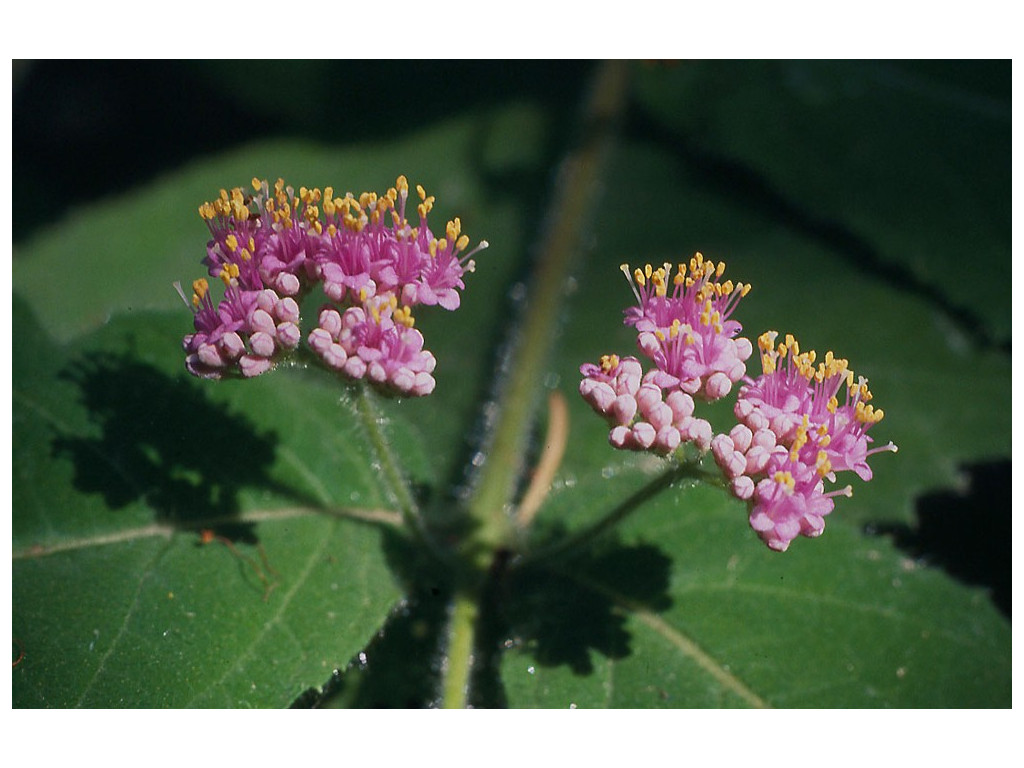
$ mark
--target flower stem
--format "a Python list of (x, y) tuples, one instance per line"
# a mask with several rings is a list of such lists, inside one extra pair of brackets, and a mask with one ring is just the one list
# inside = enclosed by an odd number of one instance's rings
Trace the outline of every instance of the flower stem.
[(476, 594), (459, 591), (455, 595), (448, 631), (448, 645), (444, 671), (442, 694), (442, 707), (449, 709), (461, 709), (466, 707), (468, 702), (469, 681), (472, 668), (476, 625), (478, 614), (478, 598)]
[(355, 408), (365, 431), (370, 440), (372, 449), (404, 523), (408, 530), (431, 545), (431, 540), (418, 506), (411, 492), (407, 481), (397, 463), (382, 429), (383, 419), (377, 406), (375, 397), (370, 387), (362, 381), (356, 387)]
[(517, 567), (541, 560), (563, 555), (586, 546), (615, 526), (642, 506), (642, 504), (676, 482), (685, 478), (707, 481), (715, 483), (716, 476), (706, 473), (698, 462), (689, 461), (669, 468), (590, 525), (548, 547), (525, 553), (516, 563)]

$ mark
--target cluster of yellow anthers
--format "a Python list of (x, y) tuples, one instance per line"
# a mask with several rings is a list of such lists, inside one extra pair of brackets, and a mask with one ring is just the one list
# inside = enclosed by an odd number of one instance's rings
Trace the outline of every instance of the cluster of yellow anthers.
[[(734, 283), (730, 280), (720, 282), (726, 267), (725, 261), (706, 260), (698, 251), (687, 264), (678, 262), (674, 276), (672, 264), (667, 262), (657, 269), (648, 264), (631, 272), (628, 264), (623, 264), (619, 267), (631, 284), (635, 284), (634, 291), (642, 306), (645, 300), (635, 288), (645, 289), (650, 283), (650, 289), (645, 291), (647, 300), (656, 297), (667, 297), (669, 293), (670, 275), (674, 298), (686, 297), (687, 302), (701, 309), (694, 321), (719, 333), (723, 331), (722, 321), (740, 299), (749, 293), (751, 285), (742, 283)], [(675, 339), (682, 331), (688, 343), (693, 341), (691, 325), (674, 323), (668, 333), (668, 338)], [(657, 335), (662, 342), (666, 340), (665, 334), (659, 331)]]
[[(831, 351), (827, 352), (823, 361), (815, 366), (816, 354), (813, 350), (801, 354), (798, 341), (789, 333), (785, 338), (785, 342), (775, 345), (778, 333), (774, 331), (767, 331), (758, 338), (758, 346), (761, 351), (762, 367), (765, 374), (774, 373), (778, 366), (778, 360), (789, 358), (791, 367), (807, 380), (819, 383), (838, 376), (844, 377), (850, 399), (854, 402), (854, 410), (856, 421), (867, 424), (873, 424), (882, 420), (885, 412), (868, 404), (873, 396), (869, 389), (867, 380), (861, 376), (854, 382), (854, 373), (850, 368), (846, 359), (836, 358)], [(833, 396), (826, 405), (830, 413), (835, 413), (839, 401)]]
[(209, 282), (204, 278), (199, 278), (192, 283), (193, 290), (192, 303), (194, 307), (198, 307), (209, 290)]
[[(436, 256), (438, 251), (443, 252), (448, 248), (449, 241), (453, 243), (456, 252), (464, 250), (469, 245), (469, 239), (467, 235), (461, 233), (461, 222), (458, 216), (446, 224), (446, 234), (447, 238), (442, 238), (431, 242), (429, 248), (431, 256)], [(473, 271), (471, 267), (469, 271)]]
[[(832, 471), (832, 466), (827, 453), (824, 449), (831, 443), (831, 436), (828, 432), (828, 426), (823, 423), (816, 428), (817, 438), (817, 444), (820, 448), (816, 456), (816, 470), (819, 477), (824, 477)], [(794, 462), (798, 459), (800, 451), (810, 438), (808, 434), (810, 428), (809, 417), (805, 414), (801, 423), (796, 430), (796, 435), (790, 450), (790, 457)]]
[[(356, 233), (360, 232), (369, 224), (377, 225), (390, 209), (397, 237), (418, 237), (418, 228), (410, 226), (408, 221), (401, 216), (397, 205), (400, 195), (403, 199), (408, 195), (409, 185), (405, 176), (399, 176), (394, 187), (389, 188), (383, 196), (373, 192), (362, 192), (358, 198), (349, 193), (342, 197), (335, 197), (333, 187), (317, 188), (300, 187), (296, 196), (294, 189), (278, 178), (271, 197), (266, 183), (255, 177), (251, 182), (253, 190), (266, 198), (265, 209), (272, 217), (274, 226), (287, 230), (294, 225), (293, 214), (300, 212), (311, 229), (322, 235), (324, 227), (320, 219), (321, 206), (326, 218), (340, 217), (342, 225)], [(230, 217), (240, 221), (246, 221), (253, 213), (250, 206), (254, 198), (237, 187), (229, 191), (222, 189), (218, 198), (199, 206), (199, 214), (205, 220)], [(452, 242), (456, 251), (463, 251), (469, 244), (468, 236), (461, 234), (461, 222), (457, 217), (447, 223), (446, 230), (447, 239), (432, 240), (430, 246), (431, 255), (444, 252)], [(416, 191), (420, 201), (416, 208), (421, 219), (425, 219), (433, 208), (435, 197), (427, 194), (421, 185), (416, 185)], [(250, 258), (255, 245), (250, 237), (247, 250), (244, 246), (241, 255), (244, 261)], [(238, 246), (235, 235), (229, 235), (227, 243), (233, 253)], [(327, 235), (335, 235), (338, 226), (332, 222), (326, 227)]]
[[(697, 286), (695, 299), (699, 302), (730, 295), (735, 291), (744, 296), (750, 291), (750, 285), (742, 283), (734, 284), (730, 279), (719, 283), (727, 264), (723, 261), (704, 260), (702, 253), (698, 252), (689, 260), (689, 265), (682, 263), (676, 264), (676, 273), (670, 278), (673, 286), (688, 289)], [(619, 267), (628, 278), (632, 277), (638, 286), (643, 287), (650, 282), (654, 290), (654, 295), (664, 297), (668, 294), (669, 277), (672, 272), (672, 264), (666, 261), (660, 268), (654, 268), (649, 263), (642, 269), (638, 267), (630, 273), (628, 264), (623, 264)]]
[(249, 205), (252, 197), (243, 193), (241, 189), (236, 187), (229, 192), (221, 188), (219, 198), (211, 202), (205, 202), (199, 206), (199, 214), (203, 219), (208, 221), (220, 217), (226, 218), (230, 217), (240, 220), (247, 220), (250, 214)]
[(255, 243), (254, 238), (250, 236), (246, 245), (239, 248), (239, 242), (237, 237), (233, 232), (225, 237), (225, 243), (231, 253), (238, 252), (243, 261), (250, 261), (255, 250)]
[[(191, 302), (194, 307), (198, 307), (209, 290), (209, 281), (205, 278), (199, 278), (192, 282), (193, 293)], [(239, 275), (239, 268), (237, 264), (229, 263), (222, 266), (219, 276), (226, 286), (230, 286), (232, 279), (237, 279)]]

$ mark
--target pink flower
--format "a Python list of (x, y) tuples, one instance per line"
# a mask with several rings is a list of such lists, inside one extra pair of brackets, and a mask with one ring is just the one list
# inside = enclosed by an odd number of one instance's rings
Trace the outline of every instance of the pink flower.
[(740, 300), (750, 289), (749, 285), (720, 281), (725, 269), (725, 262), (706, 261), (698, 252), (687, 265), (680, 263), (674, 276), (670, 263), (656, 269), (648, 265), (631, 273), (625, 263), (621, 268), (631, 284), (638, 304), (626, 310), (625, 322), (638, 330), (638, 347), (655, 363), (658, 370), (657, 383), (663, 387), (675, 387), (704, 400), (712, 401), (726, 396), (745, 373), (745, 362), (753, 351), (749, 340), (738, 336), (743, 327), (730, 317)]
[(417, 206), (419, 225), (414, 228), (405, 216), (409, 189), (407, 180), (402, 175), (385, 194), (364, 193), (358, 199), (349, 194), (342, 198), (332, 198), (333, 190), (325, 190), (324, 208), (325, 242), (316, 259), (324, 279), (325, 292), (333, 301), (359, 303), (378, 293), (393, 293), (404, 306), (437, 305), (450, 310), (458, 309), (461, 302), (459, 291), (465, 288), (462, 276), (476, 267), (471, 257), (488, 245), (484, 242), (468, 253), (463, 254), (470, 240), (461, 231), (461, 223), (458, 217), (448, 222), (444, 237), (439, 239), (431, 232), (427, 220), (435, 199), (418, 186), (417, 191), (421, 201)]
[(222, 190), (218, 199), (201, 205), (198, 211), (209, 227), (212, 237), (208, 244), (206, 262), (210, 277), (219, 277), (225, 265), (233, 265), (238, 271), (236, 278), (242, 290), (258, 290), (266, 287), (273, 288), (279, 295), (294, 296), (315, 279), (316, 264), (312, 257), (322, 246), (322, 226), (319, 221), (320, 190), (301, 188), (298, 195), (279, 178), (272, 197), (265, 181), (253, 179), (252, 184), (255, 195), (244, 194), (239, 187), (230, 191)]

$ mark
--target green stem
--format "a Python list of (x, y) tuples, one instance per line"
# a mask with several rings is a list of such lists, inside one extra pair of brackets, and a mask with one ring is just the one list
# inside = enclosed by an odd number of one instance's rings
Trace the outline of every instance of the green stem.
[(455, 595), (448, 631), (448, 645), (442, 691), (442, 707), (450, 709), (464, 709), (468, 702), (469, 681), (472, 668), (475, 639), (475, 632), (478, 615), (478, 595), (460, 591)]
[(355, 408), (365, 431), (370, 440), (372, 448), (387, 485), (390, 489), (405, 524), (409, 531), (417, 535), (427, 543), (431, 544), (430, 538), (418, 506), (410, 490), (409, 486), (396, 461), (382, 427), (383, 420), (370, 387), (361, 381), (356, 387)]
[(536, 561), (563, 556), (570, 552), (584, 548), (638, 509), (648, 500), (679, 480), (686, 479), (704, 480), (720, 486), (720, 474), (709, 473), (697, 462), (689, 461), (668, 469), (590, 525), (548, 547), (524, 554), (516, 564), (517, 568)]
[(495, 558), (512, 546), (518, 533), (511, 511), (518, 481), (523, 471), (522, 461), (537, 399), (561, 311), (566, 279), (613, 131), (626, 102), (628, 63), (610, 62), (600, 65), (584, 118), (583, 137), (578, 147), (566, 158), (560, 173), (550, 220), (536, 252), (536, 269), (529, 285), (523, 323), (513, 342), (498, 397), (497, 415), (489, 442), (483, 448), (486, 459), (465, 509), (475, 526), (463, 552), (476, 575), (471, 589), (461, 590), (455, 596), (448, 633), (449, 641), (441, 703), (447, 708), (463, 708), (466, 704), (477, 628), (479, 591), (484, 585), (481, 574), (489, 572)]
[(540, 386), (562, 307), (565, 283), (602, 165), (601, 161), (609, 145), (614, 125), (625, 104), (628, 66), (625, 62), (609, 62), (600, 66), (586, 112), (582, 143), (567, 158), (563, 166), (550, 221), (536, 253), (537, 267), (529, 286), (524, 321), (507, 366), (508, 375), (500, 392), (498, 414), (490, 444), (485, 447), (486, 462), (482, 468), (474, 492), (467, 505), (469, 514), (476, 524), (471, 554), (478, 567), (486, 568), (495, 552), (511, 545), (516, 530), (510, 513), (517, 482), (523, 470), (522, 459)]

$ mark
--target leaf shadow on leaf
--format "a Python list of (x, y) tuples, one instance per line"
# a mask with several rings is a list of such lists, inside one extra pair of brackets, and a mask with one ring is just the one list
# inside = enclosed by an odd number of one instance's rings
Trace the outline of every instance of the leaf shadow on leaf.
[[(230, 413), (189, 383), (123, 353), (99, 353), (76, 358), (58, 374), (78, 386), (81, 402), (99, 435), (61, 434), (52, 439), (52, 455), (69, 459), (74, 466), (74, 488), (85, 494), (101, 494), (108, 507), (114, 511), (140, 501), (154, 509), (158, 521), (188, 529), (202, 525), (231, 540), (256, 543), (255, 526), (234, 520), (240, 510), (238, 494), (243, 487), (266, 488), (295, 497), (300, 494), (274, 481), (268, 474), (274, 460), (276, 437), (272, 432), (259, 433), (243, 415)], [(227, 457), (238, 455), (239, 446), (244, 446), (245, 460), (228, 463)]]
[(1011, 461), (1003, 460), (968, 464), (960, 467), (964, 474), (962, 490), (932, 492), (919, 497), (916, 504), (917, 524), (913, 526), (888, 522), (871, 522), (864, 528), (869, 535), (891, 536), (897, 546), (926, 564), (940, 567), (964, 583), (982, 586), (990, 591), (993, 602), (1008, 619), (1011, 615), (1012, 567), (1011, 476)]
[(526, 648), (539, 665), (551, 667), (565, 665), (578, 675), (589, 675), (594, 671), (591, 650), (616, 661), (630, 654), (630, 635), (626, 629), (627, 605), (638, 605), (655, 612), (665, 611), (673, 604), (668, 592), (672, 559), (657, 547), (649, 544), (629, 545), (604, 545), (599, 551), (580, 555), (556, 564), (536, 565), (511, 572), (493, 608), (506, 625), (511, 643)]

